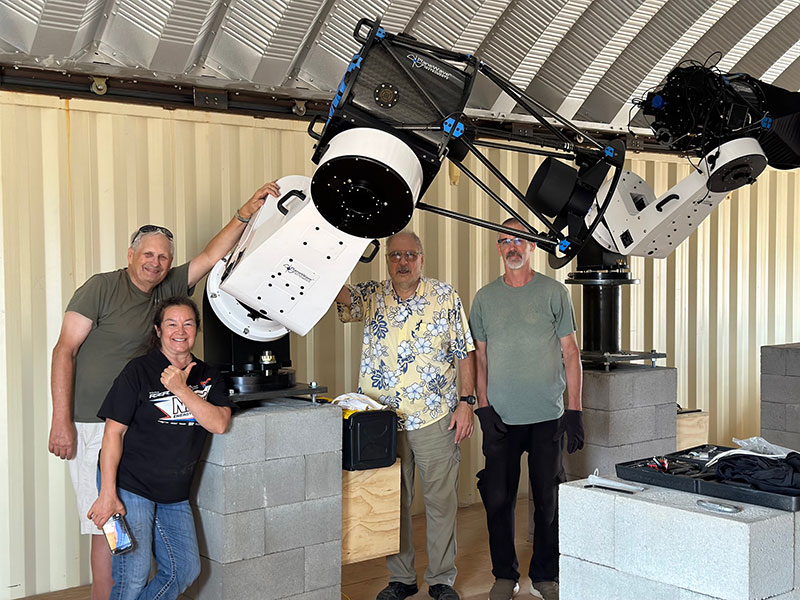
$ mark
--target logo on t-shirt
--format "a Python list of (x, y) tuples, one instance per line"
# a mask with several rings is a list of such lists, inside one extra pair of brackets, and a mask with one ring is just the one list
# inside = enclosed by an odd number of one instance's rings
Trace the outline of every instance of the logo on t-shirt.
[[(176, 396), (168, 391), (149, 392), (149, 400), (165, 415), (159, 419), (158, 423), (186, 425), (192, 426), (197, 424), (196, 419), (186, 405)], [(206, 399), (211, 388), (211, 380), (210, 378), (197, 385), (188, 386), (202, 399)]]

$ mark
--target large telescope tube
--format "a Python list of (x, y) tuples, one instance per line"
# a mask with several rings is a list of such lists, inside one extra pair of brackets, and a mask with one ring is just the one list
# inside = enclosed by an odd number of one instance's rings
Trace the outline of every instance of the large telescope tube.
[(417, 157), (409, 146), (392, 134), (376, 129), (360, 127), (346, 130), (333, 137), (311, 181), (311, 195), (319, 213), (333, 226), (350, 235), (369, 239), (387, 237), (403, 229), (408, 223), (420, 194), (423, 178), (423, 170)]

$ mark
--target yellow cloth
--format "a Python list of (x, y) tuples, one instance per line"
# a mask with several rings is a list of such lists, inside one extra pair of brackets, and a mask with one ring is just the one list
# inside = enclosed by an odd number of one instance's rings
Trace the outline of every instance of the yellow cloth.
[(380, 282), (370, 281), (348, 286), (352, 301), (351, 306), (336, 304), (341, 322), (365, 321), (358, 391), (394, 408), (398, 414), (398, 427), (402, 430), (416, 430), (435, 422), (449, 414), (458, 404), (456, 384), (456, 359), (464, 359), (474, 347), (466, 316), (459, 296), (449, 284), (422, 277), (414, 296), (402, 301), (394, 291), (390, 280)]

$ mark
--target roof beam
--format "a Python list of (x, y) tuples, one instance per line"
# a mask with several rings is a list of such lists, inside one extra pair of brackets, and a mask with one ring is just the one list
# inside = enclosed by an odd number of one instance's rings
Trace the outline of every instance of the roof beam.
[[(526, 55), (509, 79), (513, 84), (523, 89), (527, 88), (534, 77), (543, 64), (569, 30), (576, 22), (593, 0), (568, 0), (547, 26), (531, 47)], [(490, 111), (499, 114), (510, 114), (517, 103), (504, 91), (495, 101)]]
[(726, 73), (730, 71), (753, 47), (781, 21), (800, 5), (800, 0), (784, 0), (751, 29), (751, 31), (735, 44), (733, 48), (718, 62), (716, 66), (721, 72)]
[(600, 52), (567, 95), (557, 111), (562, 116), (568, 119), (572, 119), (591, 92), (617, 59), (627, 47), (630, 41), (637, 36), (655, 14), (663, 7), (667, 0), (645, 0), (619, 29)]
[(797, 60), (800, 58), (800, 41), (798, 41), (777, 60), (760, 78), (763, 82), (772, 84), (783, 72)]

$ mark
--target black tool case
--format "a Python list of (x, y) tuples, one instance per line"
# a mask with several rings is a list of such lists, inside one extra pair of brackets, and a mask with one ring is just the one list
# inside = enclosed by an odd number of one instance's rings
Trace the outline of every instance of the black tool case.
[(800, 511), (800, 496), (782, 494), (755, 489), (750, 484), (717, 479), (714, 467), (704, 471), (707, 462), (717, 455), (732, 448), (706, 444), (665, 455), (671, 472), (663, 472), (647, 465), (653, 461), (651, 457), (616, 464), (616, 475), (622, 479), (740, 502), (795, 512)]
[(397, 452), (397, 420), (396, 413), (391, 410), (373, 410), (375, 411), (358, 412), (343, 420), (343, 442), (342, 449), (343, 469), (352, 471), (386, 467), (394, 464)]

